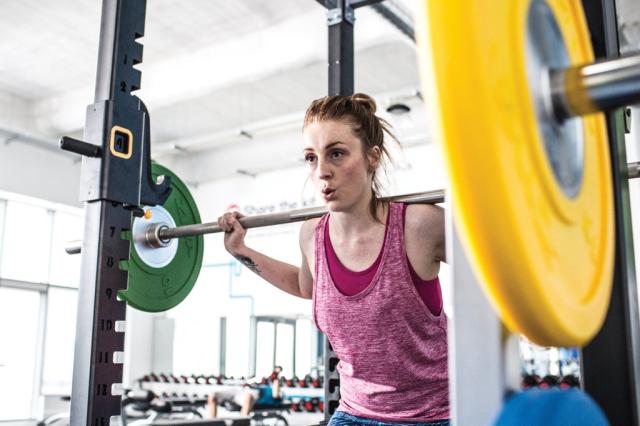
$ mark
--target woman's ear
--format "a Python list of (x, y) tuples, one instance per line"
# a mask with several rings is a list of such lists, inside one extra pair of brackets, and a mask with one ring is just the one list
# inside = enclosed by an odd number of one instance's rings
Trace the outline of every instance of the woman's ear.
[(368, 171), (373, 172), (377, 169), (380, 164), (382, 152), (379, 146), (375, 146), (370, 149), (368, 154), (367, 156), (369, 164)]

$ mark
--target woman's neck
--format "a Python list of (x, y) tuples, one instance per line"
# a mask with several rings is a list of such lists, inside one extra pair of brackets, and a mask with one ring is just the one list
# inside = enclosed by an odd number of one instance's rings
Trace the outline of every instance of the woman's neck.
[(386, 215), (388, 208), (382, 203), (377, 203), (376, 208), (376, 217), (372, 217), (370, 205), (373, 194), (372, 194), (348, 210), (330, 213), (330, 227), (332, 235), (340, 235), (347, 238), (363, 234), (371, 231), (372, 227), (386, 224)]

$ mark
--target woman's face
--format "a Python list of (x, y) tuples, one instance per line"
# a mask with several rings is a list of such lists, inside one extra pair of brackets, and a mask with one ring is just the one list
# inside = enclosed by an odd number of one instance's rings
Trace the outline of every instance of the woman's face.
[(304, 150), (304, 158), (309, 167), (312, 179), (316, 189), (331, 211), (344, 211), (371, 193), (372, 178), (377, 162), (373, 156), (364, 156), (362, 141), (353, 132), (350, 124), (342, 121), (319, 121), (315, 120), (308, 124), (303, 130)]

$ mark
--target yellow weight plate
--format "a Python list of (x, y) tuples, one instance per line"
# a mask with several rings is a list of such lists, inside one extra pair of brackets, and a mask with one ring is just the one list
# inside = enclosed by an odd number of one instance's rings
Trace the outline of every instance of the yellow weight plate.
[(454, 213), (467, 252), (487, 295), (509, 328), (526, 336), (535, 343), (548, 346), (584, 345), (598, 332), (607, 311), (612, 283), (614, 244), (614, 218), (609, 154), (605, 123), (602, 113), (584, 117), (577, 125), (580, 175), (573, 191), (561, 185), (546, 148), (531, 89), (530, 63), (528, 19), (532, 2), (543, 3), (557, 23), (569, 62), (574, 65), (593, 61), (589, 34), (579, 0), (513, 0), (471, 1), (425, 0), (419, 26), (419, 54), (424, 92), (445, 157), (450, 179)]

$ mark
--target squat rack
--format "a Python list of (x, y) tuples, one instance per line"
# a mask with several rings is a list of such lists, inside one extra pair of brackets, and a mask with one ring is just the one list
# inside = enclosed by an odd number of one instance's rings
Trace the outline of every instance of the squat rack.
[[(103, 0), (95, 102), (87, 108), (84, 142), (65, 137), (60, 147), (83, 155), (81, 186), (81, 200), (87, 203), (79, 295), (71, 411), (71, 425), (109, 425), (120, 412), (120, 384), (122, 380), (125, 304), (116, 300), (117, 291), (127, 287), (127, 273), (118, 266), (129, 258), (129, 242), (122, 238), (122, 233), (130, 229), (132, 216), (141, 214), (140, 206), (162, 204), (169, 195), (170, 181), (152, 182), (150, 171), (150, 134), (149, 115), (142, 101), (130, 93), (139, 88), (141, 73), (132, 66), (142, 61), (142, 45), (135, 41), (144, 35), (146, 0)], [(619, 112), (607, 114), (614, 186), (616, 219), (616, 252), (613, 292), (605, 324), (596, 338), (582, 350), (581, 363), (584, 389), (597, 401), (614, 424), (638, 424), (640, 339), (628, 184), (620, 166), (625, 164), (622, 116)], [(449, 215), (447, 233), (455, 287), (453, 291), (454, 310), (449, 338), (450, 389), (453, 421), (457, 424), (489, 423), (500, 407), (508, 390), (505, 367), (514, 356), (503, 348), (503, 327), (481, 292), (457, 236), (453, 219)], [(412, 25), (379, 0), (316, 0), (328, 9), (329, 44), (328, 67), (329, 82), (328, 93), (348, 95), (354, 92), (354, 49), (353, 30), (356, 8), (370, 5), (412, 38)], [(598, 58), (619, 56), (614, 0), (582, 0)], [(338, 360), (328, 345), (325, 355), (325, 420), (336, 410), (339, 398), (339, 378), (335, 369)], [(475, 336), (478, 329), (486, 331), (479, 345)], [(475, 355), (472, 360), (467, 355), (471, 349)]]

